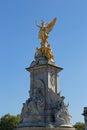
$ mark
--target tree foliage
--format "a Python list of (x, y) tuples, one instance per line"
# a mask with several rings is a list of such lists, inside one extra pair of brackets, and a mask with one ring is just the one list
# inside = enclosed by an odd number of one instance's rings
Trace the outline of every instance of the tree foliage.
[(81, 122), (77, 122), (74, 126), (77, 130), (85, 130), (85, 124)]
[(13, 115), (7, 114), (3, 116), (2, 116), (0, 120), (0, 130), (13, 130), (13, 128), (17, 127), (20, 122), (20, 115), (15, 116)]

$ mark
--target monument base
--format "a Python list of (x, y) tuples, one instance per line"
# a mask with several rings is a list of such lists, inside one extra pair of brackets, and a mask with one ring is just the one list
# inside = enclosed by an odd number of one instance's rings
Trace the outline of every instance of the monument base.
[(22, 127), (20, 128), (16, 128), (13, 130), (77, 130), (75, 128), (71, 127), (72, 128), (66, 127), (52, 127), (54, 128), (50, 127)]

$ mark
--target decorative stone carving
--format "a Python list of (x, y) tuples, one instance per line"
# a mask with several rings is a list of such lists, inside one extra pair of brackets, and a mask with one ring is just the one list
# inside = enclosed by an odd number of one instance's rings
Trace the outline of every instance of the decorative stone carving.
[(35, 122), (42, 121), (43, 120), (41, 116), (43, 115), (44, 111), (44, 107), (45, 101), (43, 93), (44, 94), (43, 90), (44, 92), (44, 88), (41, 88), (43, 87), (39, 85), (43, 84), (40, 80), (36, 80), (34, 84), (36, 83), (36, 87), (35, 85), (32, 89), (34, 89), (30, 91), (32, 91), (31, 97), (23, 104), (23, 106), (21, 114), (21, 122)]
[(68, 104), (67, 106), (64, 102), (64, 98), (66, 98), (62, 96), (61, 98), (60, 96), (56, 105), (55, 119), (56, 122), (60, 125), (64, 125), (65, 124), (70, 125), (70, 120), (71, 116), (69, 115), (68, 108)]
[(55, 84), (55, 73), (51, 73), (50, 76), (50, 81), (52, 86), (56, 85)]
[[(59, 94), (56, 96), (55, 97), (56, 98), (58, 99), (54, 100), (53, 101), (54, 97), (54, 96), (53, 96), (51, 92), (49, 96), (50, 99), (48, 100), (52, 101), (52, 106), (49, 101), (47, 105), (49, 106), (47, 110), (44, 109), (46, 109), (45, 106), (45, 99), (44, 95), (45, 96), (43, 91), (42, 88), (38, 87), (34, 87), (36, 88), (33, 88), (33, 92), (31, 97), (26, 101), (27, 102), (23, 104), (23, 106), (21, 114), (21, 121), (22, 123), (29, 122), (33, 123), (36, 122), (43, 122), (44, 124), (44, 119), (47, 114), (49, 117), (49, 122), (53, 122), (51, 123), (58, 126), (61, 125), (70, 125), (70, 119), (71, 117), (68, 112), (68, 104), (67, 106), (64, 102), (64, 98), (65, 98), (64, 96), (60, 96), (60, 94)], [(42, 82), (38, 80), (35, 82), (39, 83)]]

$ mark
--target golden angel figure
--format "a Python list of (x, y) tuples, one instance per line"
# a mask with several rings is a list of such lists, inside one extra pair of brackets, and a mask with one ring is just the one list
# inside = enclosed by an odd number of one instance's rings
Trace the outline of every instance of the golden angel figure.
[(40, 27), (37, 23), (36, 26), (40, 28), (39, 35), (38, 33), (38, 38), (41, 39), (41, 44), (45, 45), (46, 44), (48, 43), (48, 35), (49, 33), (52, 29), (56, 22), (56, 18), (55, 18), (49, 23), (42, 21), (41, 25)]

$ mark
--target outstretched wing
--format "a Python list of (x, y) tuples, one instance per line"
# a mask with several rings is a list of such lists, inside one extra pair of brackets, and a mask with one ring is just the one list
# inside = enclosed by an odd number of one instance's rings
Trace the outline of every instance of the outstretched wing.
[(55, 24), (57, 19), (55, 17), (48, 25), (46, 28), (47, 33), (49, 33), (52, 29)]

